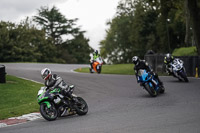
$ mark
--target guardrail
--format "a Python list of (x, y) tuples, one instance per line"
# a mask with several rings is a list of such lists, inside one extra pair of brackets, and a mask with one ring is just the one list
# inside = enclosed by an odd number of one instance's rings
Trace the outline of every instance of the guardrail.
[[(178, 58), (184, 61), (184, 65), (188, 76), (196, 77), (198, 76), (199, 78), (200, 70), (200, 56), (175, 56), (173, 57)], [(164, 58), (165, 54), (149, 54), (151, 55), (146, 55), (145, 54), (144, 59), (147, 61), (154, 71), (158, 73), (158, 72), (165, 73), (164, 60)]]

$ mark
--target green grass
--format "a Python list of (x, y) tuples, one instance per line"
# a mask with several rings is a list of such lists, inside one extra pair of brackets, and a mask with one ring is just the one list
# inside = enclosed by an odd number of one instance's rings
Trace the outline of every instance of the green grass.
[(196, 56), (197, 55), (197, 51), (196, 47), (181, 47), (183, 48), (178, 48), (173, 51), (172, 55), (177, 56)]
[[(132, 64), (116, 64), (112, 65), (103, 65), (102, 68), (102, 72), (100, 73), (107, 74), (118, 74), (133, 75), (134, 73), (133, 67), (134, 65)], [(80, 68), (75, 70), (76, 72), (89, 73), (89, 67), (84, 67), (86, 68)]]
[(7, 75), (6, 78), (6, 83), (4, 84), (0, 84), (0, 91), (1, 89), (0, 98), (0, 119), (5, 119), (11, 117), (19, 116), (25, 114), (33, 112), (38, 112), (39, 110), (39, 106), (37, 102), (37, 93), (41, 86), (43, 86), (44, 85), (40, 84), (30, 81), (18, 78), (13, 76)]
[[(132, 64), (115, 64), (113, 65), (103, 65), (102, 70), (102, 72), (100, 73), (107, 74), (113, 74), (128, 75), (135, 75), (135, 71), (133, 69), (134, 65)], [(89, 71), (89, 67), (85, 67), (83, 68), (79, 68), (74, 71), (78, 72), (85, 73), (90, 73)], [(168, 74), (159, 72), (157, 74), (160, 76), (168, 76)]]

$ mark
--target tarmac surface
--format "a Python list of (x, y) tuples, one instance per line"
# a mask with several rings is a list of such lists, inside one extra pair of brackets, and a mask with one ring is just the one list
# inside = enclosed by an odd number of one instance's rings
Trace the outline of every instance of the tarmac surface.
[(72, 65), (50, 64), (37, 64), (33, 63), (29, 64), (23, 63), (8, 63), (3, 65), (5, 65), (7, 74), (25, 78), (43, 83), (40, 74), (41, 69), (45, 67), (51, 68), (53, 72), (59, 75), (69, 84), (73, 84), (76, 86), (75, 90), (75, 94), (84, 98), (88, 104), (89, 108), (88, 114), (84, 116), (71, 116), (58, 118), (57, 120), (51, 122), (47, 121), (40, 117), (34, 120), (27, 120), (30, 122), (24, 122), (21, 124), (0, 128), (0, 133), (32, 133), (36, 132), (49, 133), (104, 133), (200, 133), (200, 79), (190, 78), (189, 77), (190, 83), (180, 82), (172, 77), (161, 77), (167, 92), (154, 98), (150, 97), (148, 93), (137, 83), (134, 75), (121, 75), (99, 74), (91, 74), (75, 73), (71, 70), (75, 68), (86, 67), (90, 65)]

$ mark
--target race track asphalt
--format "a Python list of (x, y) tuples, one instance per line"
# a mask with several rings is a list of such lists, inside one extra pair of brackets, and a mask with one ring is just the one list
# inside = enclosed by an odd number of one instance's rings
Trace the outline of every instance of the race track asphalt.
[(85, 99), (89, 106), (89, 111), (87, 115), (83, 116), (72, 116), (59, 118), (55, 121), (50, 122), (43, 119), (40, 119), (22, 124), (3, 128), (0, 128), (0, 133), (75, 133), (200, 133), (200, 79), (190, 78), (189, 77), (190, 83), (180, 82), (172, 77), (161, 77), (161, 79), (164, 83), (166, 90), (166, 94), (159, 95), (155, 98), (150, 97), (148, 93), (139, 86), (134, 75), (121, 75), (99, 74), (91, 74), (75, 73), (70, 70), (81, 67), (90, 66), (88, 65), (72, 65), (50, 64), (37, 64), (33, 63), (29, 64), (23, 63), (5, 63), (7, 74), (21, 77), (40, 82), (43, 82), (40, 75), (41, 68), (48, 67), (55, 73), (59, 75), (69, 84), (73, 84), (76, 86), (75, 93)]

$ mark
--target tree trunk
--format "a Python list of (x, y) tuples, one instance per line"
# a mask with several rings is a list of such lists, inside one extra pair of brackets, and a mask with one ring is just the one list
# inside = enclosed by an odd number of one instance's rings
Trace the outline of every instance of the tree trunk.
[(189, 11), (187, 7), (189, 6), (187, 6), (188, 4), (188, 0), (185, 0), (185, 15), (186, 29), (185, 40), (184, 40), (186, 48), (187, 47), (188, 47), (190, 43), (189, 40), (190, 42), (190, 16)]
[(161, 42), (163, 46), (162, 47), (163, 51), (162, 49), (162, 52), (169, 52), (169, 53), (171, 52), (170, 45), (169, 31), (168, 26), (168, 22), (167, 22), (169, 10), (170, 8), (169, 9), (168, 4), (169, 6), (168, 1), (164, 0), (160, 0), (161, 8), (160, 7), (161, 16), (161, 20), (160, 20), (162, 25), (160, 31), (161, 29), (161, 33), (160, 37), (162, 41)]
[(195, 44), (197, 48), (198, 55), (200, 55), (200, 10), (197, 5), (197, 0), (186, 0), (186, 1), (188, 5), (187, 8), (188, 6), (189, 13), (191, 18), (192, 28), (193, 33), (195, 41)]

